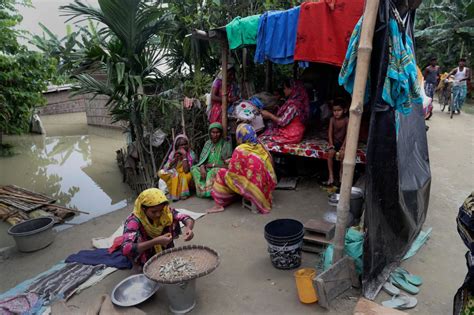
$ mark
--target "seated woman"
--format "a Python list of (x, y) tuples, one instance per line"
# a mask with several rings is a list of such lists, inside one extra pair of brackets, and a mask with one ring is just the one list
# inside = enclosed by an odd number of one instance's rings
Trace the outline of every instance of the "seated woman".
[(171, 208), (167, 199), (163, 192), (155, 187), (142, 191), (136, 200), (133, 212), (129, 215), (124, 224), (124, 230), (123, 235), (116, 238), (113, 245), (108, 251), (111, 252), (120, 249), (122, 253), (135, 263), (142, 266), (154, 255), (165, 249), (174, 247), (173, 240), (181, 234), (180, 221), (185, 225), (184, 241), (190, 241), (193, 237), (194, 220), (187, 215), (181, 214), (176, 210)]
[(263, 118), (270, 120), (271, 124), (267, 128), (263, 134), (265, 140), (276, 142), (282, 144), (294, 144), (302, 141), (305, 130), (305, 123), (309, 116), (309, 99), (306, 91), (301, 81), (286, 80), (284, 83), (284, 95), (289, 98), (278, 110), (276, 115), (273, 114), (266, 110), (261, 111)]
[(168, 157), (168, 160), (164, 167), (158, 174), (160, 178), (166, 182), (171, 199), (174, 201), (188, 198), (190, 195), (189, 187), (192, 186), (192, 177), (190, 170), (196, 159), (195, 154), (189, 147), (189, 139), (184, 135), (178, 135), (175, 139), (172, 150)]
[(271, 156), (265, 149), (263, 145), (258, 142), (257, 136), (253, 128), (247, 124), (240, 124), (236, 131), (236, 135), (238, 146), (233, 153), (227, 169), (220, 169), (217, 175), (212, 191), (212, 196), (216, 204), (215, 206), (206, 212), (211, 213), (224, 211), (224, 207), (227, 206), (240, 196), (251, 201), (256, 206), (260, 213), (265, 214), (271, 212), (272, 202), (272, 193), (276, 186), (277, 180), (274, 170)]
[(223, 139), (223, 126), (219, 123), (214, 123), (209, 126), (210, 139), (206, 142), (201, 153), (199, 161), (196, 165), (191, 168), (191, 173), (193, 177), (196, 190), (196, 195), (199, 197), (211, 197), (211, 192), (217, 172), (220, 168), (225, 168), (226, 166), (225, 162), (232, 154), (231, 144)]

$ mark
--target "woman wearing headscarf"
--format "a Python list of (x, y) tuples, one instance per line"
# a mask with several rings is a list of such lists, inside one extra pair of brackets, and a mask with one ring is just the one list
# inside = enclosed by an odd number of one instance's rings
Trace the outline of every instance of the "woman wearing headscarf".
[(232, 149), (230, 143), (224, 140), (223, 135), (223, 126), (219, 123), (213, 123), (208, 127), (210, 139), (205, 144), (201, 153), (199, 161), (196, 165), (191, 168), (191, 173), (193, 177), (196, 190), (196, 195), (199, 197), (211, 197), (211, 192), (215, 177), (219, 169), (227, 167), (225, 161), (232, 155)]
[(294, 144), (302, 141), (306, 127), (304, 126), (309, 116), (309, 99), (306, 91), (301, 81), (286, 80), (284, 83), (284, 94), (288, 99), (278, 110), (276, 115), (273, 114), (266, 110), (262, 110), (261, 113), (264, 119), (270, 120), (270, 124), (262, 135), (266, 141), (276, 142), (282, 144)]
[[(208, 116), (210, 124), (211, 123), (217, 122), (222, 123), (222, 72), (220, 72), (214, 81), (212, 85), (211, 98), (211, 108)], [(232, 65), (228, 65), (227, 76), (227, 99), (229, 104), (231, 104), (239, 99), (240, 91), (236, 79), (235, 69)]]
[(240, 196), (250, 201), (256, 206), (260, 213), (265, 214), (270, 212), (272, 207), (272, 193), (277, 183), (277, 179), (274, 170), (271, 156), (261, 143), (259, 143), (255, 130), (249, 124), (240, 124), (236, 131), (236, 137), (238, 145), (233, 153), (227, 169), (220, 169), (217, 175), (212, 191), (212, 196), (216, 204), (215, 206), (206, 212), (211, 213), (224, 211), (224, 207), (227, 206)]
[(184, 240), (189, 242), (193, 237), (194, 220), (187, 215), (182, 214), (169, 206), (169, 203), (164, 193), (160, 190), (156, 188), (150, 188), (140, 193), (135, 202), (134, 210), (125, 221), (123, 235), (116, 238), (113, 245), (108, 251), (111, 252), (120, 249), (123, 255), (127, 257), (135, 263), (142, 266), (154, 255), (165, 249), (174, 247), (173, 240), (181, 234), (180, 221), (185, 225)]
[(190, 195), (189, 187), (192, 186), (192, 181), (191, 168), (196, 160), (195, 154), (189, 147), (189, 139), (184, 135), (178, 135), (175, 139), (173, 145), (172, 150), (164, 167), (158, 174), (161, 179), (166, 182), (171, 199), (174, 201), (188, 198)]

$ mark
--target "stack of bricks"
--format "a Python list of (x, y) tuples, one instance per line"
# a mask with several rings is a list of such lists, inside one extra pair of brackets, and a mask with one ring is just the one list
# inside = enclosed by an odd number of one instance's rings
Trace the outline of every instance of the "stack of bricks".
[(303, 251), (318, 253), (324, 251), (327, 245), (331, 244), (334, 236), (335, 228), (335, 224), (326, 222), (322, 220), (310, 219), (304, 225), (305, 231), (305, 235), (303, 239)]

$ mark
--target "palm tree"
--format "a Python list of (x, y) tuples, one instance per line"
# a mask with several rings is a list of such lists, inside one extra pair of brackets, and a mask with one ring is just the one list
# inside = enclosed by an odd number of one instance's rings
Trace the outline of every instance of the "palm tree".
[[(76, 60), (81, 60), (82, 65), (86, 64), (75, 77), (79, 83), (76, 94), (83, 94), (104, 95), (109, 97), (108, 105), (115, 121), (123, 120), (129, 124), (132, 138), (137, 144), (140, 160), (145, 171), (145, 180), (150, 184), (153, 180), (153, 174), (147, 170), (146, 164), (152, 164), (144, 154), (143, 123), (146, 118), (147, 108), (149, 98), (144, 94), (144, 84), (154, 84), (153, 79), (162, 75), (158, 68), (164, 61), (164, 51), (171, 34), (165, 33), (170, 30), (171, 16), (159, 5), (153, 4), (148, 1), (136, 0), (98, 0), (99, 8), (95, 8), (77, 0), (71, 4), (59, 7), (68, 17), (77, 21), (91, 20), (99, 23), (91, 44), (94, 49), (79, 49), (75, 56)], [(106, 74), (106, 80), (100, 80), (93, 76), (99, 71)], [(86, 41), (91, 38), (86, 36)]]

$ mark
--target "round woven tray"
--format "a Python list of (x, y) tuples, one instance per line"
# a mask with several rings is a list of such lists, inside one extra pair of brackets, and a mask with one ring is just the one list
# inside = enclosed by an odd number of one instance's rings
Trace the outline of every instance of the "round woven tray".
[[(144, 266), (143, 271), (146, 277), (157, 282), (165, 284), (172, 284), (184, 282), (207, 275), (216, 269), (220, 262), (219, 254), (215, 251), (205, 246), (199, 245), (187, 245), (182, 247), (172, 248), (158, 253), (148, 260)], [(184, 259), (192, 261), (197, 271), (192, 275), (174, 279), (173, 280), (165, 279), (159, 276), (159, 270), (161, 266), (170, 262), (176, 257), (181, 257)]]

